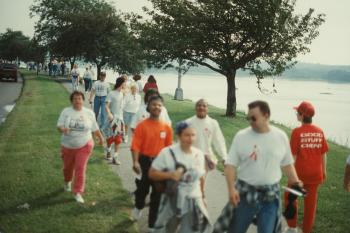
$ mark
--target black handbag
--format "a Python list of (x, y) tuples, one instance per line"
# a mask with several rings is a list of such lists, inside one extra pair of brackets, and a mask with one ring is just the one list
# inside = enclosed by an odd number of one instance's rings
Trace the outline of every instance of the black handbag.
[[(154, 182), (155, 187), (157, 192), (165, 193), (167, 195), (171, 196), (175, 194), (176, 194), (178, 188), (179, 182), (172, 179), (167, 179), (169, 180), (158, 181)], [(186, 171), (186, 169), (184, 165), (180, 163), (177, 162), (175, 155), (172, 149), (170, 148), (169, 147), (170, 154), (171, 154), (174, 161), (175, 166), (175, 170), (177, 170), (179, 168), (183, 168), (184, 172), (183, 173), (187, 172)], [(167, 171), (167, 170), (168, 169), (164, 170)]]

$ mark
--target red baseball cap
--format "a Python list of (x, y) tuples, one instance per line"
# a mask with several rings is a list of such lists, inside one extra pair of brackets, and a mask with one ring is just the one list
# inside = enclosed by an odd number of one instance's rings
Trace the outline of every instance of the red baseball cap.
[(315, 113), (315, 110), (312, 104), (306, 101), (303, 101), (298, 107), (294, 107), (295, 110), (299, 113), (307, 117), (313, 117)]

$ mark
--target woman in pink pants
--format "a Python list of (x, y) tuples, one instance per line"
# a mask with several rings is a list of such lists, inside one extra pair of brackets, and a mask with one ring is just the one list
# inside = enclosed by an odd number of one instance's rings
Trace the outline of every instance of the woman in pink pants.
[(71, 191), (71, 183), (74, 174), (74, 182), (73, 191), (76, 201), (80, 203), (84, 203), (84, 199), (81, 197), (84, 191), (85, 179), (85, 174), (87, 163), (93, 149), (94, 145), (92, 133), (98, 138), (98, 141), (102, 146), (104, 139), (98, 127), (93, 110), (83, 107), (84, 100), (85, 98), (83, 93), (79, 91), (75, 91), (70, 95), (70, 99), (72, 106), (64, 109), (61, 113), (57, 123), (57, 128), (62, 135), (61, 140), (61, 154), (63, 162), (63, 171), (66, 191)]

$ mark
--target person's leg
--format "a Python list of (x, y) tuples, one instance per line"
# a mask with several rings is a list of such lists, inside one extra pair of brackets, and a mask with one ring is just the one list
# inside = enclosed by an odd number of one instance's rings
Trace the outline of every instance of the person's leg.
[(269, 233), (273, 232), (276, 223), (279, 205), (279, 201), (280, 200), (276, 199), (274, 201), (261, 203), (261, 208), (257, 216), (257, 223), (258, 233)]
[(149, 192), (150, 186), (150, 181), (148, 177), (148, 171), (151, 164), (151, 160), (150, 162), (149, 159), (142, 156), (139, 159), (139, 163), (140, 163), (142, 174), (141, 179), (138, 184), (135, 193), (135, 207), (140, 210), (144, 208), (145, 204), (145, 199)]
[(105, 124), (107, 119), (106, 116), (107, 112), (106, 114), (105, 104), (106, 96), (102, 96), (101, 98), (100, 96), (101, 102), (100, 101), (101, 110), (101, 114), (100, 118), (101, 122), (100, 121), (101, 125), (101, 126)]
[(240, 200), (240, 201), (238, 205), (235, 210), (233, 221), (230, 224), (229, 228), (227, 232), (230, 233), (246, 233), (247, 230), (252, 222), (253, 218), (257, 214), (258, 210), (258, 205), (248, 204), (245, 197), (241, 195)]
[(115, 164), (120, 165), (121, 163), (119, 159), (119, 151), (120, 145), (122, 142), (122, 137), (120, 135), (116, 135), (115, 137), (114, 135), (114, 153), (112, 162)]
[(304, 184), (304, 187), (307, 192), (307, 194), (304, 199), (304, 208), (303, 227), (303, 233), (311, 233), (314, 224), (316, 212), (317, 204), (317, 196), (318, 184)]
[(64, 148), (62, 145), (61, 150), (61, 155), (63, 162), (63, 169), (64, 181), (67, 183), (72, 181), (74, 169), (75, 158), (73, 154), (72, 153), (72, 149)]
[(88, 90), (90, 92), (91, 92), (92, 84), (92, 80), (90, 78), (88, 82), (89, 83)]
[(155, 187), (153, 182), (151, 182), (152, 188), (152, 190), (150, 198), (149, 216), (148, 223), (150, 228), (153, 228), (155, 223), (157, 219), (158, 211), (161, 197), (161, 193), (157, 192), (156, 188)]
[(88, 90), (89, 82), (88, 84), (88, 79), (84, 78), (84, 82), (85, 92), (89, 91)]
[(94, 111), (96, 119), (97, 121), (99, 113), (101, 105), (100, 104), (100, 97), (96, 96), (95, 95), (94, 102)]
[(80, 194), (84, 193), (85, 181), (85, 174), (88, 160), (93, 148), (93, 141), (91, 140), (83, 147), (79, 149), (77, 149), (76, 156), (76, 161), (74, 171), (75, 169), (75, 178), (73, 191), (75, 194), (80, 193)]
[[(286, 220), (287, 222), (288, 227), (292, 228), (296, 228), (297, 227), (298, 211), (298, 200), (295, 200), (293, 204), (295, 208), (296, 212), (294, 218)], [(284, 192), (284, 205), (285, 209), (288, 203), (288, 196), (289, 192)]]

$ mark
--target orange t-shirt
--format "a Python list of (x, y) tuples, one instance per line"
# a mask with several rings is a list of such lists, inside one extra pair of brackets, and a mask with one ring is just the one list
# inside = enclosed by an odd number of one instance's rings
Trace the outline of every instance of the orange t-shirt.
[(323, 156), (328, 150), (328, 145), (322, 130), (316, 126), (311, 124), (303, 124), (302, 126), (297, 128), (292, 131), (291, 140), (290, 142), (292, 154), (296, 157), (295, 166), (298, 176), (304, 183), (309, 184), (318, 184), (323, 182), (323, 170), (322, 166), (323, 162)]
[(158, 121), (147, 118), (138, 124), (135, 129), (133, 137), (131, 146), (131, 150), (150, 157), (156, 157), (163, 148), (172, 144), (173, 138), (173, 133), (172, 129), (169, 124), (161, 120)]

